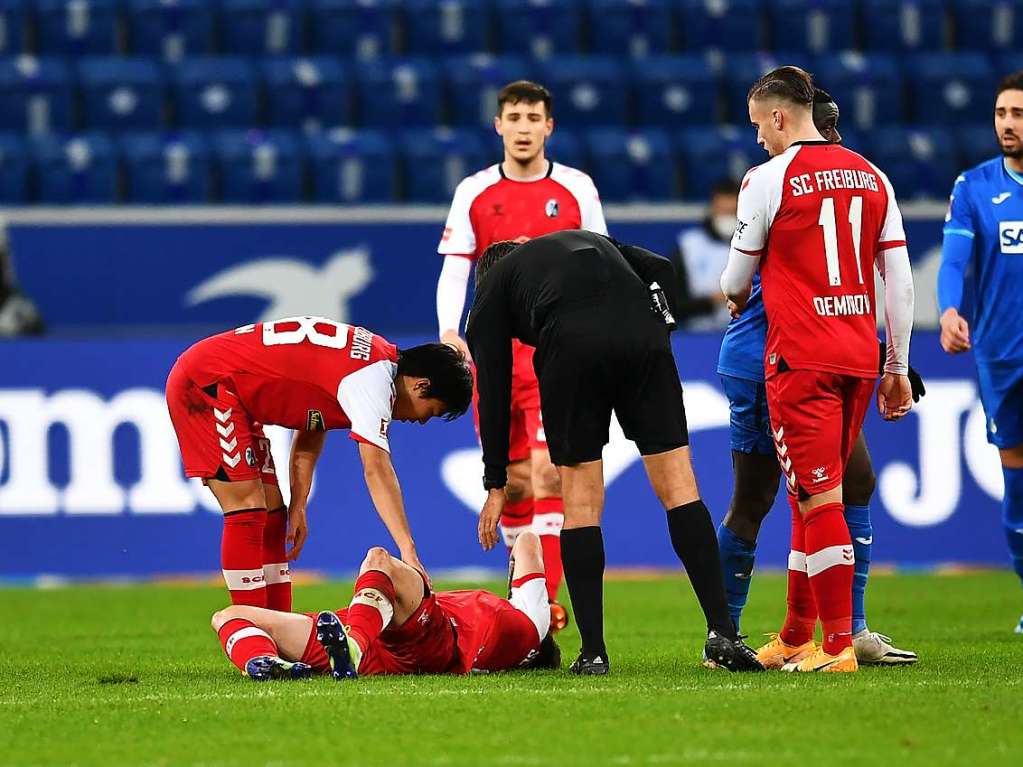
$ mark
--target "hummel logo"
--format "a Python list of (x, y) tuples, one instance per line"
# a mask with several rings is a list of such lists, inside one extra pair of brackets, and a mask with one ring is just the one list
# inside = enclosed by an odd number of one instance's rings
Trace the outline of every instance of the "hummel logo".
[(998, 205), (1002, 203), (1012, 195), (1008, 192), (1003, 192), (997, 196), (992, 198), (992, 202), (996, 205)]
[(859, 543), (863, 545), (872, 545), (872, 535), (871, 537), (863, 538), (858, 537), (858, 538), (854, 539)]

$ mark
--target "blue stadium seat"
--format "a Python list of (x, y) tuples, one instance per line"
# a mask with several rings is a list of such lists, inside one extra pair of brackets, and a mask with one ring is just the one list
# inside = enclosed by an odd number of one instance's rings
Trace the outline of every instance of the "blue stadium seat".
[(411, 54), (461, 54), (488, 49), (488, 33), (491, 17), (491, 5), (489, 0), (405, 0), (405, 48)]
[(488, 157), (478, 132), (470, 129), (457, 129), (435, 128), (423, 130), (404, 131), (399, 138), (399, 150), (403, 172), (404, 199), (415, 202), (449, 203), (458, 184), (467, 176), (487, 165)]
[(988, 123), (970, 125), (954, 128), (960, 169), (967, 169), (999, 155), (999, 149), (992, 124)]
[(852, 0), (772, 0), (767, 4), (773, 50), (805, 51), (822, 54), (835, 51), (855, 48), (857, 26), (856, 3)]
[(301, 202), (303, 198), (304, 164), (300, 143), (292, 133), (284, 131), (251, 131), (223, 131), (213, 135), (212, 144), (219, 172), (220, 199), (225, 202), (265, 204)]
[(626, 53), (637, 57), (667, 52), (671, 47), (672, 17), (671, 0), (588, 0), (591, 42), (592, 51), (603, 54), (619, 55)]
[(956, 175), (962, 170), (958, 166), (952, 134), (942, 129), (932, 128), (915, 128), (885, 127), (873, 131), (868, 138), (870, 149), (867, 155), (889, 178), (899, 199), (947, 198)]
[(221, 42), (224, 52), (235, 55), (282, 55), (300, 52), (304, 47), (304, 0), (220, 0), (221, 24)]
[(913, 120), (922, 124), (964, 124), (976, 121), (980, 115), (990, 114), (992, 106), (991, 99), (995, 80), (989, 60), (985, 55), (976, 53), (925, 53), (909, 56), (906, 60), (906, 73), (912, 107)]
[(945, 0), (864, 0), (862, 7), (865, 47), (872, 51), (910, 51), (941, 50), (944, 44)]
[(1023, 70), (1023, 52), (1019, 52), (1014, 51), (1004, 53), (995, 57), (996, 75), (996, 79), (1000, 79), (1006, 75), (1015, 72)]
[(325, 54), (363, 59), (369, 59), (394, 53), (394, 37), (398, 24), (399, 0), (310, 0), (310, 26), (312, 34), (312, 50)]
[(307, 150), (311, 161), (313, 197), (316, 202), (334, 204), (389, 203), (397, 200), (397, 154), (392, 142), (385, 133), (378, 131), (354, 131), (345, 127), (310, 135), (307, 140)]
[(683, 197), (688, 200), (705, 201), (714, 183), (723, 178), (741, 179), (749, 168), (767, 161), (768, 156), (764, 150), (756, 144), (755, 132), (751, 129), (724, 126), (709, 128), (697, 128), (682, 130), (677, 137), (683, 180)]
[(951, 5), (956, 42), (957, 47), (962, 50), (1009, 50), (1018, 48), (1019, 42), (1023, 37), (1023, 0), (952, 0)]
[(590, 173), (603, 200), (615, 202), (640, 201), (665, 201), (675, 197), (677, 184), (674, 153), (671, 140), (665, 131), (656, 129), (629, 131), (623, 129), (603, 128), (586, 132), (586, 142), (590, 158)]
[(556, 54), (570, 54), (580, 51), (581, 16), (579, 0), (496, 0), (497, 15), (498, 49), (505, 53), (515, 55), (530, 54), (538, 58), (544, 58)]
[(160, 126), (163, 116), (165, 92), (165, 83), (159, 66), (151, 59), (111, 57), (85, 57), (78, 62), (78, 76), (82, 91), (83, 122), (88, 129), (125, 130), (155, 130)]
[(705, 124), (714, 122), (718, 112), (718, 90), (716, 78), (705, 57), (694, 55), (680, 56), (657, 56), (634, 62), (632, 69), (636, 98), (637, 124), (675, 127), (684, 124)]
[(87, 133), (71, 136), (52, 134), (38, 137), (33, 143), (32, 150), (37, 171), (39, 202), (53, 204), (99, 204), (117, 202), (119, 181), (117, 152), (111, 140), (103, 133)]
[(25, 38), (28, 27), (28, 6), (26, 0), (0, 0), (0, 57), (15, 55), (25, 50)]
[(36, 12), (36, 35), (38, 52), (48, 55), (75, 56), (87, 54), (103, 55), (117, 52), (119, 0), (35, 0)]
[(749, 125), (747, 93), (754, 82), (769, 71), (784, 65), (795, 65), (811, 71), (812, 58), (804, 53), (790, 53), (777, 52), (773, 53), (739, 54), (729, 54), (725, 60), (724, 79), (728, 116), (729, 122), (741, 126)]
[(428, 58), (399, 58), (377, 59), (360, 62), (356, 68), (359, 119), (363, 126), (395, 129), (406, 126), (432, 126), (440, 123), (442, 104), (442, 91), (436, 66)]
[(28, 181), (30, 164), (25, 140), (19, 135), (15, 133), (2, 133), (0, 137), (0, 204), (21, 204), (28, 201)]
[(883, 125), (899, 124), (903, 120), (904, 112), (902, 79), (894, 57), (880, 53), (862, 54), (854, 52), (845, 52), (835, 55), (822, 55), (813, 70), (815, 81), (835, 98), (840, 108), (842, 123), (866, 130)]
[(8, 130), (35, 135), (51, 131), (66, 130), (72, 127), (73, 90), (68, 70), (62, 60), (21, 56), (16, 58), (0, 60), (0, 91), (3, 95), (3, 106), (0, 110), (0, 130)]
[[(585, 170), (588, 166), (586, 148), (582, 139), (578, 133), (562, 128), (557, 128), (547, 140), (545, 147), (545, 156), (552, 161), (580, 170)], [(502, 149), (499, 142), (494, 157), (500, 160)]]
[(553, 97), (554, 118), (562, 125), (581, 127), (597, 125), (617, 125), (626, 123), (629, 115), (629, 86), (626, 67), (620, 59), (614, 57), (565, 55), (548, 58), (538, 66), (540, 79), (549, 89)]
[(197, 57), (184, 59), (173, 71), (173, 92), (175, 97), (177, 122), (181, 127), (198, 129), (213, 128), (246, 127), (254, 125), (257, 119), (259, 98), (259, 88), (254, 67), (246, 58), (223, 58)]
[(729, 51), (751, 51), (762, 49), (764, 40), (762, 19), (765, 3), (761, 0), (679, 0), (679, 27), (683, 44), (686, 50), (693, 52), (710, 49)]
[(130, 50), (139, 55), (158, 57), (169, 63), (178, 62), (186, 56), (207, 55), (211, 48), (214, 24), (214, 4), (201, 0), (128, 0), (126, 11), (126, 23)]
[(525, 58), (508, 56), (492, 56), (488, 54), (475, 55), (446, 58), (444, 64), (444, 78), (453, 124), (461, 126), (479, 125), (492, 126), (497, 107), (497, 94), (504, 85), (517, 79), (532, 79), (532, 68)]
[(350, 81), (343, 66), (334, 57), (314, 57), (310, 58), (270, 58), (261, 63), (261, 72), (266, 87), (268, 124), (275, 126), (300, 127), (307, 131), (351, 123), (351, 104)]
[(176, 204), (207, 203), (211, 198), (212, 163), (207, 143), (201, 134), (189, 132), (166, 134), (154, 133), (126, 134), (120, 141), (126, 179), (126, 202), (146, 204)]

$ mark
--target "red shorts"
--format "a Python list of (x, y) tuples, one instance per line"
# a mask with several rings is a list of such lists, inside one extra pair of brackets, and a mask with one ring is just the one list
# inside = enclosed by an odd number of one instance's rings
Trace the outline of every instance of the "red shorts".
[[(533, 449), (547, 449), (546, 437), (543, 429), (540, 405), (539, 385), (532, 364), (534, 348), (513, 339), (513, 365), (511, 399), (511, 417), (509, 439), (509, 461), (514, 462), (528, 459)], [(479, 433), (478, 392), (474, 385), (473, 412), (477, 437)]]
[[(458, 671), (459, 656), (452, 624), (438, 603), (433, 593), (425, 597), (417, 609), (402, 626), (383, 631), (364, 653), (358, 671), (360, 675), (413, 674), (432, 674)], [(322, 674), (330, 671), (326, 652), (316, 638), (315, 613), (306, 613), (313, 618), (311, 632), (301, 661), (308, 664)], [(347, 608), (336, 612), (345, 623)]]
[(263, 484), (278, 485), (269, 441), (265, 436), (262, 425), (250, 418), (233, 392), (230, 379), (198, 383), (190, 377), (188, 360), (185, 356), (176, 362), (167, 379), (166, 395), (170, 416), (180, 447), (186, 476), (229, 481), (261, 480)]
[(808, 370), (790, 370), (768, 378), (766, 386), (772, 433), (781, 468), (786, 477), (787, 491), (793, 495), (814, 495), (833, 489), (841, 484), (846, 463), (861, 429), (874, 390), (875, 380), (840, 374)]

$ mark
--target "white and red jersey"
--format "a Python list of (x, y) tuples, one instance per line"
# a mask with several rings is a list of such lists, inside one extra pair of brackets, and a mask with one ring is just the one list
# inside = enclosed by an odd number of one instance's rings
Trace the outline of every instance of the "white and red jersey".
[(187, 350), (181, 358), (189, 376), (200, 388), (215, 383), (230, 388), (253, 420), (299, 430), (318, 431), (350, 428), (352, 438), (389, 450), (388, 433), (395, 397), (398, 351), (393, 344), (363, 328), (323, 318), (303, 316), (248, 325), (204, 339)]
[(782, 361), (791, 369), (807, 369), (874, 378), (878, 376), (878, 355), (875, 316), (874, 263), (884, 264), (884, 251), (907, 246), (902, 219), (890, 182), (880, 170), (858, 154), (839, 145), (823, 142), (798, 142), (779, 155), (746, 173), (738, 199), (738, 223), (731, 248), (747, 255), (760, 257), (760, 275), (768, 326), (765, 354), (765, 375), (769, 378), (777, 372)]
[(475, 261), (491, 243), (506, 240), (523, 241), (561, 230), (582, 229), (608, 234), (598, 193), (590, 177), (583, 172), (550, 161), (547, 175), (532, 181), (516, 181), (505, 176), (500, 164), (493, 165), (463, 180), (456, 189), (438, 251), (442, 255), (463, 255)]
[(459, 664), (450, 670), (455, 673), (468, 673), (473, 670), (499, 671), (512, 669), (522, 664), (539, 645), (541, 639), (535, 626), (526, 614), (519, 610), (509, 601), (484, 590), (459, 590), (436, 593), (437, 600), (445, 614), (449, 616), (455, 631), (459, 654)]

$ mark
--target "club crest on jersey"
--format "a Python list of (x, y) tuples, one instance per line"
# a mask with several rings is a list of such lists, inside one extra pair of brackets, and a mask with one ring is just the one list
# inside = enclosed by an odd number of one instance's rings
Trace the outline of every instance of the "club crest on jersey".
[(307, 412), (307, 420), (306, 431), (325, 431), (325, 424), (321, 411), (314, 409), (309, 409)]
[(248, 466), (254, 468), (256, 465), (256, 460), (254, 452), (251, 446), (246, 447), (245, 454), (245, 460)]
[(551, 198), (545, 203), (545, 212), (548, 218), (556, 218), (559, 214), (559, 203), (557, 199)]

